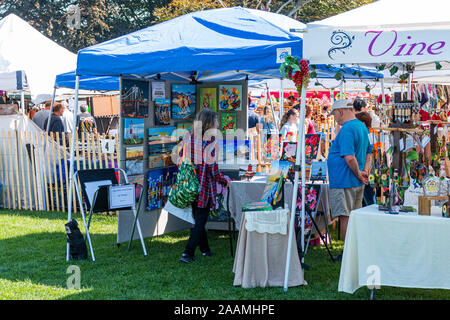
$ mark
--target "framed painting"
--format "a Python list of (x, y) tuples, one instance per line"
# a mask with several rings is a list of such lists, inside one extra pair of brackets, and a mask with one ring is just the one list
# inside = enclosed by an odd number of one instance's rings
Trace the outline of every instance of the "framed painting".
[(242, 111), (242, 85), (219, 85), (219, 109), (222, 111)]
[(200, 105), (200, 110), (205, 109), (203, 108), (208, 108), (215, 112), (217, 112), (217, 89), (215, 88), (201, 88), (199, 89)]
[(177, 147), (177, 143), (173, 142), (173, 143), (149, 144), (148, 146), (149, 168), (152, 169), (152, 168), (165, 167), (173, 166), (174, 164), (172, 160), (172, 151)]
[(144, 140), (144, 125), (145, 119), (128, 118), (124, 118), (124, 134), (123, 141), (125, 145), (131, 145), (142, 144)]
[(235, 112), (230, 112), (232, 113), (221, 113), (221, 130), (223, 134), (229, 133), (233, 133), (236, 131), (237, 125), (237, 117)]
[(170, 191), (171, 186), (175, 184), (178, 170), (177, 166), (172, 166), (172, 167), (160, 169), (152, 170), (148, 171), (148, 183), (147, 206), (147, 210), (153, 210), (162, 208), (166, 204)]
[(125, 154), (126, 158), (125, 165), (125, 172), (129, 175), (135, 175), (142, 174), (143, 172), (143, 146), (134, 146), (132, 147), (125, 147)]
[(177, 120), (192, 120), (196, 110), (196, 85), (178, 84), (172, 84), (172, 119)]
[(129, 118), (144, 118), (148, 116), (148, 112), (150, 103), (149, 90), (150, 85), (148, 81), (142, 80), (126, 79), (122, 79), (122, 89), (120, 97), (121, 101), (121, 116)]
[(170, 125), (171, 113), (170, 99), (161, 99), (157, 98), (159, 99), (155, 99), (154, 105), (155, 119), (155, 125)]

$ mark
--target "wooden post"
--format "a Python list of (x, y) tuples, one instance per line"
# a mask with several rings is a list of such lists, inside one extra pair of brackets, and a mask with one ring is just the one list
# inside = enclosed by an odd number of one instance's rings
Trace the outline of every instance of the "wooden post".
[[(102, 169), (103, 169), (102, 155), (101, 148), (100, 140), (100, 136), (97, 132), (96, 136), (97, 142), (98, 155), (99, 163), (99, 168)], [(120, 150), (120, 149), (121, 148), (117, 149)]]
[(260, 173), (261, 171), (261, 141), (259, 132), (256, 136), (257, 155), (257, 160), (258, 162), (256, 172)]
[(5, 196), (4, 201), (4, 206), (8, 208), (9, 209), (11, 208), (10, 201), (10, 191), (9, 187), (8, 168), (7, 143), (6, 144), (7, 137), (7, 132), (2, 130), (1, 132), (2, 134), (1, 140), (2, 142), (2, 161), (4, 161), (4, 165), (3, 167), (4, 171), (3, 192)]
[[(115, 159), (114, 154), (115, 156), (115, 149), (113, 153), (111, 153), (111, 168), (115, 168), (115, 164), (114, 159)], [(110, 139), (114, 139), (113, 138), (110, 134), (109, 137)], [(118, 141), (116, 140), (115, 140), (116, 142)]]
[(59, 132), (56, 132), (56, 141), (58, 142), (56, 145), (58, 166), (59, 167), (59, 171), (61, 198), (62, 211), (65, 212), (65, 207), (64, 190), (62, 173), (61, 162), (60, 145), (59, 141), (61, 141)]
[(41, 171), (40, 152), (38, 136), (38, 132), (34, 132), (34, 139), (36, 148), (35, 149), (35, 155), (36, 171), (36, 175), (37, 187), (36, 189), (38, 193), (38, 206), (39, 210), (43, 209), (44, 208), (40, 206), (43, 204), (43, 198), (42, 194), (43, 190), (42, 191)]
[[(31, 153), (32, 147), (30, 144), (30, 157), (28, 157), (28, 151), (27, 149), (25, 155), (27, 171), (28, 191), (29, 206), (31, 211), (33, 211), (34, 210), (33, 205), (33, 196), (31, 186), (31, 176), (33, 168), (31, 158)], [(27, 132), (24, 132), (24, 145), (27, 145), (28, 141), (28, 136)]]
[[(67, 162), (66, 153), (67, 153), (66, 142), (66, 133), (63, 133), (63, 157), (62, 159), (64, 164), (65, 182), (66, 190), (64, 194), (67, 198), (67, 204), (68, 206), (69, 196), (69, 182)], [(67, 133), (69, 140), (67, 141), (71, 141), (71, 132)]]
[(86, 131), (85, 138), (86, 136), (87, 153), (88, 169), (90, 170), (92, 169), (91, 152), (91, 134), (87, 132)]
[(14, 178), (14, 160), (12, 156), (13, 149), (11, 140), (12, 140), (10, 131), (7, 132), (8, 146), (8, 150), (9, 168), (10, 168), (9, 172), (9, 176), (11, 188), (12, 200), (12, 209), (16, 209), (15, 185)]
[(19, 157), (18, 136), (16, 131), (14, 131), (13, 135), (14, 141), (14, 145), (15, 155), (14, 164), (15, 170), (14, 170), (16, 181), (16, 189), (15, 191), (17, 194), (18, 209), (21, 210), (22, 208), (22, 199), (20, 188), (19, 166)]
[(39, 212), (38, 197), (37, 190), (36, 171), (35, 154), (35, 147), (33, 141), (33, 136), (32, 132), (29, 132), (30, 140), (30, 147), (31, 153), (30, 151), (31, 161), (31, 166), (32, 170), (31, 174), (32, 174), (34, 196), (35, 210)]
[(59, 193), (58, 189), (57, 172), (56, 165), (55, 146), (54, 134), (55, 133), (51, 132), (51, 137), (52, 153), (53, 167), (54, 175), (53, 173), (54, 182), (54, 186), (56, 202), (56, 211), (59, 211), (60, 209)]
[(24, 158), (23, 147), (26, 145), (23, 140), (23, 132), (18, 132), (18, 137), (19, 137), (18, 141), (19, 161), (21, 170), (22, 180), (22, 193), (23, 191), (24, 204), (23, 208), (25, 209), (29, 209), (28, 204), (27, 198), (28, 196), (26, 192), (25, 174), (24, 161), (23, 156)]
[(85, 133), (83, 132), (81, 132), (82, 149), (82, 151), (83, 170), (86, 170), (86, 144)]
[[(43, 192), (45, 192), (45, 196), (46, 210), (50, 212), (50, 207), (48, 191), (47, 174), (47, 168), (45, 158), (45, 152), (42, 156), (42, 163), (41, 163), (43, 174), (43, 180), (44, 188)], [(44, 147), (45, 145), (45, 141), (44, 137), (45, 133), (41, 132), (40, 134), (41, 150), (42, 153), (45, 150), (49, 151)]]
[(50, 198), (51, 210), (55, 212), (55, 208), (53, 194), (52, 172), (51, 167), (51, 162), (50, 155), (52, 152), (51, 148), (50, 150), (51, 144), (50, 138), (47, 134), (45, 137), (47, 154), (47, 159), (46, 166), (48, 170), (48, 179), (49, 177), (48, 183), (49, 187), (48, 189), (50, 194)]

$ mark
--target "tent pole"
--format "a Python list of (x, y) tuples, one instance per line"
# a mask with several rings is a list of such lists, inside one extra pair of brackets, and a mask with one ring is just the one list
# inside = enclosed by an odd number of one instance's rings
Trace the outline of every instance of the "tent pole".
[(21, 101), (22, 111), (22, 115), (25, 115), (25, 102), (24, 91), (22, 88), (21, 93)]
[(407, 95), (407, 99), (410, 100), (412, 99), (412, 89), (411, 82), (412, 74), (410, 73), (408, 73), (408, 77), (407, 84), (408, 82)]
[(272, 115), (275, 122), (275, 124), (278, 131), (279, 129), (279, 123), (277, 118), (275, 112), (271, 98), (270, 93), (269, 87), (268, 86), (266, 82), (267, 98), (269, 99)]
[(344, 88), (344, 83), (342, 80), (340, 84), (340, 89), (339, 100), (345, 99), (343, 98)]
[[(73, 182), (74, 170), (74, 158), (76, 138), (77, 133), (75, 129), (77, 124), (78, 106), (79, 83), (80, 77), (79, 75), (76, 76), (75, 91), (75, 98), (73, 122), (73, 127), (75, 131), (73, 132), (72, 137), (70, 155), (70, 168), (69, 179), (68, 202), (68, 222), (72, 221), (71, 220), (72, 206), (73, 198), (72, 200), (73, 192), (73, 188), (74, 180)], [(67, 241), (66, 257), (66, 261), (69, 261), (69, 253), (70, 249)], [(56, 92), (56, 86), (55, 89)]]
[[(300, 157), (302, 162), (301, 166), (302, 178), (302, 210), (301, 214), (302, 220), (302, 241), (301, 239), (302, 253), (304, 250), (304, 224), (305, 192), (305, 156), (304, 152), (305, 150), (304, 146), (305, 140), (304, 133), (306, 96), (307, 88), (303, 88), (301, 96), (301, 101), (300, 116), (298, 122), (299, 131), (298, 132), (296, 156), (296, 166), (300, 165)], [(287, 255), (285, 268), (284, 291), (286, 292), (288, 288), (289, 272), (294, 233), (294, 225), (296, 208), (298, 193), (299, 172), (295, 170), (295, 176), (293, 194), (291, 206), (291, 213), (289, 226), (288, 243)]]
[(280, 122), (283, 116), (284, 110), (284, 95), (283, 84), (283, 80), (281, 77), (280, 82), (280, 97), (279, 101), (280, 111)]
[(385, 108), (386, 101), (385, 98), (385, 87), (384, 78), (382, 78), (381, 81), (381, 86), (382, 102), (382, 109), (384, 112)]
[(50, 123), (54, 105), (56, 93), (56, 87), (55, 85), (53, 92), (51, 104), (50, 109), (49, 118), (48, 116), (46, 131), (48, 135), (49, 133)]

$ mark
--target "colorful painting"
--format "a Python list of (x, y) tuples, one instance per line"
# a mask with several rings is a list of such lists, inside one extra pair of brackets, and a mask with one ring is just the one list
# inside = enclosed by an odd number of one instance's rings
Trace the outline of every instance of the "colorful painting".
[(286, 179), (289, 169), (292, 164), (287, 161), (280, 161), (276, 160), (271, 163), (271, 167), (267, 182), (266, 183), (261, 201), (266, 202), (273, 205), (279, 201), (279, 197), (281, 194), (281, 188), (283, 184), (283, 180)]
[(251, 153), (250, 146), (250, 140), (223, 140), (219, 149), (219, 154), (218, 163), (223, 164), (243, 164), (248, 163), (249, 158)]
[(176, 129), (176, 127), (159, 127), (157, 128), (149, 128), (148, 135), (148, 140), (149, 144), (154, 144), (165, 143), (176, 142), (176, 138), (173, 134), (173, 133)]
[(148, 116), (149, 105), (150, 101), (149, 94), (149, 82), (144, 80), (140, 80), (122, 79), (121, 104), (121, 113), (122, 117), (133, 118), (144, 118)]
[(217, 89), (215, 88), (201, 88), (199, 89), (200, 93), (200, 111), (204, 108), (208, 108), (215, 112), (217, 112)]
[(172, 150), (177, 147), (177, 143), (164, 143), (160, 144), (148, 144), (149, 169), (156, 168), (173, 166), (174, 164), (172, 160)]
[(178, 121), (177, 126), (175, 131), (173, 131), (173, 135), (175, 136), (177, 141), (179, 142), (182, 140), (186, 133), (191, 133), (193, 124), (192, 122), (179, 122)]
[(126, 118), (125, 120), (124, 118), (124, 136), (123, 141), (125, 145), (131, 145), (142, 144), (144, 140), (144, 125), (145, 119), (130, 119)]
[(313, 161), (311, 165), (311, 169), (310, 178), (311, 181), (327, 181), (327, 162), (325, 161)]
[[(320, 134), (305, 134), (305, 159), (310, 161), (316, 159), (318, 155), (320, 148), (320, 140), (321, 142)], [(284, 142), (281, 160), (284, 161), (296, 162), (296, 158), (297, 142)]]
[[(137, 175), (135, 176), (128, 176), (128, 179), (129, 183), (134, 184), (139, 184), (143, 186), (144, 186), (144, 175)], [(136, 200), (138, 201), (142, 186), (137, 185), (135, 189), (136, 193)], [(145, 197), (145, 193), (144, 192), (143, 197)]]
[(133, 147), (126, 147), (125, 150), (126, 157), (125, 166), (125, 170), (128, 176), (129, 175), (133, 175), (142, 174), (143, 172), (143, 146), (137, 146)]
[(231, 113), (221, 113), (221, 130), (223, 134), (229, 133), (233, 133), (236, 131), (237, 123), (237, 117), (235, 112)]
[(242, 85), (219, 85), (219, 110), (236, 111), (242, 111)]
[[(310, 213), (313, 217), (318, 209), (318, 206), (320, 201), (321, 191), (321, 186), (317, 184), (307, 184), (305, 190), (305, 234), (311, 230), (312, 226), (312, 221), (310, 217), (307, 213)], [(296, 209), (296, 215), (294, 223), (294, 228), (301, 228), (301, 215), (302, 205), (301, 201), (302, 191), (302, 187), (300, 184), (299, 186)]]
[(281, 155), (281, 135), (277, 133), (269, 133), (265, 132), (263, 136), (263, 157), (265, 161), (271, 161), (279, 159)]
[(193, 119), (196, 109), (196, 85), (176, 84), (172, 84), (172, 119), (177, 120), (184, 120)]
[(155, 125), (168, 125), (170, 124), (171, 114), (170, 99), (158, 99), (160, 98), (156, 99), (154, 104), (155, 108)]
[(175, 184), (178, 169), (176, 166), (172, 166), (172, 167), (160, 169), (152, 170), (148, 172), (148, 179), (147, 210), (152, 210), (159, 209), (164, 207), (167, 201), (170, 192), (171, 186)]

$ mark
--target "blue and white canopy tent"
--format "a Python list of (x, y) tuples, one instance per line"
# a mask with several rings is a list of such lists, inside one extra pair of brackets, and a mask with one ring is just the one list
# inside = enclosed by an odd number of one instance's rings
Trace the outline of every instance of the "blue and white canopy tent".
[[(191, 82), (251, 80), (257, 80), (274, 78), (281, 79), (279, 68), (286, 55), (302, 57), (302, 37), (288, 30), (306, 27), (303, 23), (279, 14), (238, 7), (202, 11), (189, 14), (78, 51), (75, 85), (75, 106), (78, 106), (78, 94), (83, 77), (118, 77), (184, 81)], [(71, 165), (68, 216), (68, 221), (71, 221), (72, 199), (72, 186), (74, 169)], [(316, 67), (332, 78), (336, 74), (328, 70), (326, 65)], [(72, 135), (71, 164), (74, 158), (75, 135)], [(74, 110), (74, 121), (76, 121), (78, 110)], [(382, 74), (376, 73), (372, 77), (382, 77)]]

